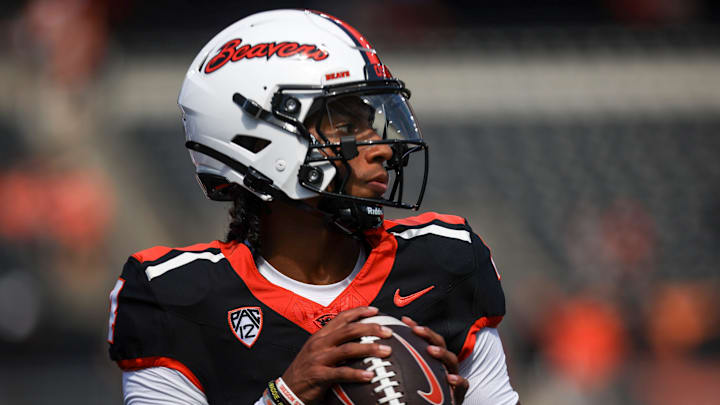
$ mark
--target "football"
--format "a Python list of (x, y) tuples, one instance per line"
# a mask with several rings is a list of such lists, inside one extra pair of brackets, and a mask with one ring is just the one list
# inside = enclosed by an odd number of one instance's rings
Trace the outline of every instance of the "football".
[(427, 350), (428, 343), (423, 339), (412, 332), (411, 328), (396, 318), (385, 315), (379, 315), (359, 321), (365, 323), (378, 323), (393, 330), (393, 336), (387, 339), (371, 336), (365, 336), (360, 339), (360, 343), (381, 343), (392, 347), (392, 353), (385, 358), (368, 357), (351, 361), (346, 364), (351, 367), (373, 371), (376, 376), (368, 383), (346, 383), (334, 385), (329, 391), (325, 403), (331, 405), (450, 405), (454, 403), (449, 384), (446, 378), (446, 367), (438, 360), (430, 356)]

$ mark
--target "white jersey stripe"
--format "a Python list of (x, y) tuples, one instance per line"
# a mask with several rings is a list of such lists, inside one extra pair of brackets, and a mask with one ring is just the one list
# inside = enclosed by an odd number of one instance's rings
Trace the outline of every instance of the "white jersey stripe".
[(392, 233), (404, 239), (412, 239), (412, 238), (428, 234), (432, 234), (450, 238), (458, 239), (466, 242), (471, 243), (470, 233), (466, 230), (460, 230), (450, 229), (437, 225), (433, 224), (422, 228), (409, 229), (402, 232), (394, 232)]
[(124, 285), (125, 279), (119, 278), (109, 296), (110, 304), (110, 312), (109, 321), (108, 336), (107, 341), (112, 344), (114, 340), (114, 329), (117, 315), (118, 301), (118, 296)]
[(214, 254), (210, 252), (185, 252), (167, 261), (157, 265), (147, 267), (145, 271), (149, 281), (150, 280), (163, 274), (166, 272), (185, 265), (191, 262), (199, 259), (208, 260), (214, 263), (216, 263), (224, 258), (224, 254), (220, 253)]

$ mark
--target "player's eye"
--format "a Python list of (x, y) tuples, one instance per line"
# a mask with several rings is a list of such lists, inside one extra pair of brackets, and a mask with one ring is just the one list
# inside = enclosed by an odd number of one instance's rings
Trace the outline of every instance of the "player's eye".
[(350, 123), (340, 123), (335, 126), (335, 130), (346, 134), (351, 134), (355, 132), (357, 128), (354, 124)]

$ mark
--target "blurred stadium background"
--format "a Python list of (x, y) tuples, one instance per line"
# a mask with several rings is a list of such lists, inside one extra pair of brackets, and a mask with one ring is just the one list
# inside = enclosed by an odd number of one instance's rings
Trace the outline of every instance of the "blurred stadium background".
[(107, 359), (107, 295), (129, 253), (157, 244), (182, 245), (224, 237), (227, 206), (205, 200), (194, 181), (175, 101), (186, 67), (203, 44), (230, 22), (260, 9), (303, 7), (323, 10), (349, 21), (369, 38), (393, 72), (413, 90), (412, 102), (431, 148), (430, 186), (423, 209), (463, 214), (491, 247), (504, 281), (509, 311), (501, 327), (513, 383), (525, 404), (717, 404), (720, 389), (720, 5), (712, 0), (478, 1), (393, 0), (354, 2), (306, 1), (226, 2), (222, 1), (36, 0), (3, 2), (0, 8), (0, 287), (0, 404), (88, 404), (121, 402), (119, 370)]

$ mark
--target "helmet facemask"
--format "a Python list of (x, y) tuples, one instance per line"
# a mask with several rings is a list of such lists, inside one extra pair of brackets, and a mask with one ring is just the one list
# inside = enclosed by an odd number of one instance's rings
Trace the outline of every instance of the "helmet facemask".
[[(427, 146), (423, 141), (406, 97), (407, 91), (403, 88), (368, 91), (360, 87), (353, 91), (339, 91), (340, 94), (316, 99), (304, 123), (311, 134), (311, 141), (303, 168), (299, 175), (301, 185), (323, 196), (321, 208), (344, 209), (348, 215), (368, 215), (376, 220), (359, 219), (366, 224), (358, 226), (365, 229), (379, 225), (382, 219), (382, 206), (411, 209), (417, 209), (421, 203), (427, 178)], [(354, 173), (350, 162), (358, 157), (362, 148), (375, 148), (388, 147), (392, 152), (391, 156), (384, 157), (383, 165), (387, 175), (387, 189), (381, 196), (358, 195), (347, 188)], [(318, 172), (313, 170), (313, 165), (320, 162), (332, 162), (337, 168), (336, 174), (330, 186), (323, 190), (318, 187)], [(416, 178), (415, 182), (409, 183), (406, 178)], [(417, 152), (424, 152), (419, 155), (413, 155)]]

